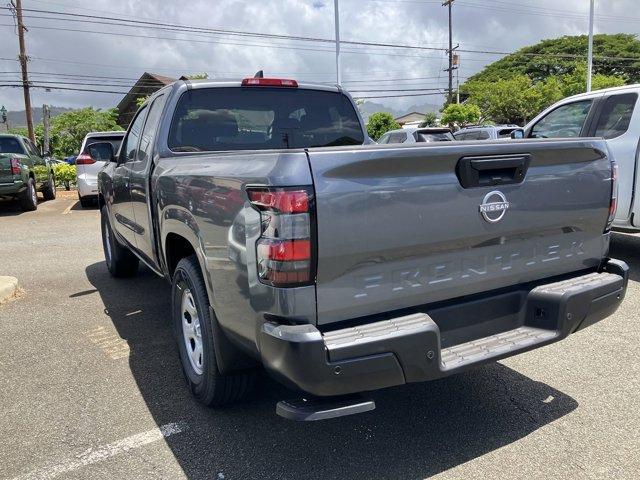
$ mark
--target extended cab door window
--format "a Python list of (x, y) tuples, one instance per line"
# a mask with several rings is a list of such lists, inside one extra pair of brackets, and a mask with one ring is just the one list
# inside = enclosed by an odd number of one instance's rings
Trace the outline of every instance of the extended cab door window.
[(583, 129), (590, 110), (592, 105), (592, 100), (584, 100), (563, 105), (555, 109), (541, 119), (533, 126), (530, 137), (539, 138), (556, 138), (579, 137)]
[(142, 128), (146, 114), (147, 109), (145, 108), (140, 110), (134, 120), (129, 132), (123, 141), (120, 152), (119, 164), (135, 161)]
[(635, 92), (627, 94), (615, 95), (606, 99), (603, 105), (594, 136), (599, 137), (603, 137), (606, 139), (612, 139), (621, 136), (627, 132), (638, 96)]

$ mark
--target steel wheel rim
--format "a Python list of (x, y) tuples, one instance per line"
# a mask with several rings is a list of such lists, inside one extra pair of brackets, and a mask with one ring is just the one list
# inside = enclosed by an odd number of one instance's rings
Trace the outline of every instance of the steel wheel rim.
[(203, 374), (203, 347), (201, 325), (197, 309), (195, 305), (194, 297), (189, 289), (185, 289), (182, 294), (181, 309), (181, 320), (183, 336), (187, 356), (191, 366), (195, 373), (199, 375)]
[(31, 193), (32, 199), (34, 204), (37, 204), (37, 193), (35, 188), (32, 184), (31, 186)]

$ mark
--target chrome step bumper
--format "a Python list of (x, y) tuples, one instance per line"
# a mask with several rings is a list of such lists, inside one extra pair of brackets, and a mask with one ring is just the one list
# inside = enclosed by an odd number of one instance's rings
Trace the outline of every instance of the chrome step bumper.
[[(284, 383), (316, 396), (342, 395), (372, 390), (406, 383), (436, 379), (482, 363), (501, 359), (557, 341), (612, 314), (623, 300), (628, 280), (628, 267), (624, 262), (610, 260), (599, 273), (590, 273), (551, 283), (537, 286), (525, 292), (517, 323), (513, 328), (453, 345), (442, 346), (440, 327), (427, 313), (418, 313), (343, 329), (322, 333), (313, 325), (280, 325), (265, 322), (262, 327), (259, 346), (263, 363), (270, 373)], [(458, 304), (464, 308), (465, 302), (462, 298)]]

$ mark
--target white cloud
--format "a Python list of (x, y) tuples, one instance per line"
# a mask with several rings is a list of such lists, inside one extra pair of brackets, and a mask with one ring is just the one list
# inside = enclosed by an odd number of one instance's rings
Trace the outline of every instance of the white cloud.
[[(27, 49), (32, 58), (30, 71), (137, 78), (144, 70), (171, 76), (201, 72), (220, 78), (241, 78), (263, 68), (267, 74), (286, 76), (308, 81), (333, 81), (335, 65), (332, 44), (274, 41), (266, 39), (179, 33), (138, 27), (128, 28), (101, 24), (99, 19), (86, 19), (80, 23), (27, 18)], [(62, 11), (107, 17), (114, 16), (224, 29), (332, 39), (334, 34), (333, 0), (193, 0), (187, 3), (163, 0), (25, 0), (25, 8)], [(584, 0), (523, 2), (464, 0), (454, 5), (454, 41), (467, 49), (511, 51), (543, 39), (586, 32), (588, 1)], [(446, 9), (437, 1), (341, 0), (341, 36), (345, 40), (443, 47), (447, 44)], [(410, 88), (446, 87), (445, 54), (439, 51), (377, 49), (343, 45), (343, 77), (350, 89), (394, 88), (393, 82), (378, 82), (379, 79), (435, 77), (413, 82)], [(121, 95), (84, 92), (43, 91), (34, 89), (32, 98), (35, 105), (111, 107), (119, 101)], [(626, 18), (636, 3), (632, 0), (618, 0), (614, 2), (599, 2), (596, 31), (609, 33), (637, 31), (637, 24)], [(499, 57), (463, 52), (461, 74), (462, 79)], [(17, 89), (0, 88), (0, 103), (13, 110), (23, 108), (21, 91)], [(40, 29), (39, 26), (79, 29), (167, 38), (142, 38)], [(437, 101), (436, 97), (379, 100), (391, 106), (405, 108), (412, 104)], [(17, 55), (16, 40), (3, 43), (2, 58)], [(19, 71), (17, 62), (0, 61), (0, 71)], [(4, 38), (15, 38), (13, 26), (1, 26), (0, 33)], [(82, 88), (126, 90), (118, 86), (87, 86)], [(18, 75), (3, 74), (2, 78), (18, 79)], [(267, 47), (275, 44), (296, 49)], [(560, 10), (577, 13), (571, 15), (561, 14)], [(371, 84), (363, 83), (363, 79), (373, 79)], [(95, 83), (110, 83), (106, 79)]]

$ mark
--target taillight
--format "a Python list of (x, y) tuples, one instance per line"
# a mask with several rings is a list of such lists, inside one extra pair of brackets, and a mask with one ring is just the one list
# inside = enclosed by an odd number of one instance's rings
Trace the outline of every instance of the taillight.
[(76, 165), (87, 165), (94, 164), (95, 160), (90, 156), (86, 154), (80, 154), (76, 159)]
[(21, 173), (21, 166), (20, 162), (18, 158), (12, 158), (10, 159), (11, 173), (14, 175), (20, 175)]
[(265, 78), (246, 78), (242, 80), (242, 86), (263, 86), (278, 87), (297, 88), (298, 84), (296, 80), (287, 79)]
[(246, 190), (252, 206), (261, 213), (261, 235), (256, 244), (256, 251), (258, 275), (261, 282), (276, 287), (294, 287), (313, 283), (315, 274), (314, 247), (312, 235), (312, 219), (313, 195), (311, 189), (298, 187), (290, 188), (275, 188), (251, 187)]
[(612, 189), (609, 210), (609, 215), (606, 227), (606, 231), (610, 230), (616, 214), (617, 207), (618, 185), (618, 165), (612, 158), (611, 163), (611, 185)]

